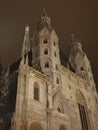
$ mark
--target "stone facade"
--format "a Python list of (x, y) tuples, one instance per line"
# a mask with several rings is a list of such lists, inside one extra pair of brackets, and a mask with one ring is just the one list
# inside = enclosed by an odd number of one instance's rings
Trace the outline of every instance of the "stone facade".
[(31, 39), (32, 47), (31, 51), (30, 51), (29, 28), (27, 25), (25, 29), (25, 34), (22, 51), (22, 56), (19, 63), (18, 72), (17, 91), (16, 98), (15, 109), (11, 118), (11, 130), (98, 130), (98, 98), (91, 68), (89, 61), (86, 55), (82, 50), (82, 46), (72, 35), (72, 39), (70, 43), (70, 55), (65, 65), (62, 64), (60, 56), (60, 52), (59, 48), (58, 37), (55, 31), (51, 25), (51, 20), (43, 9), (41, 16), (41, 18), (39, 22), (38, 27)]

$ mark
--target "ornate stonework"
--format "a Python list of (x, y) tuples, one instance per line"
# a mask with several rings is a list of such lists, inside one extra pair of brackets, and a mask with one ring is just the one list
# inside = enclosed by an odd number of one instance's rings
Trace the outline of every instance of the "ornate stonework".
[[(41, 18), (39, 21), (38, 26), (32, 38), (29, 37), (29, 26), (26, 26), (21, 58), (16, 62), (9, 67), (7, 72), (5, 75), (6, 81), (8, 82), (8, 86), (5, 85), (5, 88), (9, 88), (9, 94), (6, 93), (8, 98), (10, 99), (9, 101), (3, 100), (8, 102), (12, 101), (11, 108), (6, 115), (6, 118), (10, 112), (9, 118), (11, 123), (11, 128), (10, 125), (8, 130), (98, 130), (98, 98), (91, 68), (89, 61), (86, 55), (82, 49), (81, 43), (76, 40), (72, 34), (72, 38), (70, 42), (70, 55), (67, 59), (64, 54), (59, 50), (59, 44), (58, 37), (54, 29), (51, 24), (51, 21), (44, 9), (41, 14)], [(0, 127), (2, 130), (6, 130), (7, 123), (3, 123), (5, 114), (2, 115), (0, 115)], [(5, 110), (6, 106), (3, 102), (3, 109)], [(30, 50), (30, 44), (32, 44), (32, 48)], [(2, 94), (4, 99), (5, 99), (4, 94)], [(2, 108), (0, 104), (0, 109)]]

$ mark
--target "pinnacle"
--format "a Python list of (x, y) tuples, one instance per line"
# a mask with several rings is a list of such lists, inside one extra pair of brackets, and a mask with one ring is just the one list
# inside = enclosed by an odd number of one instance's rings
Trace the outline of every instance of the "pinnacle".
[(29, 26), (27, 24), (25, 27), (25, 31), (23, 45), (21, 54), (22, 58), (27, 52), (28, 54), (29, 49), (30, 51), (30, 46), (29, 33)]
[(47, 14), (45, 8), (43, 8), (41, 12), (41, 16), (45, 16), (43, 17), (47, 16)]
[(25, 27), (25, 31), (29, 31), (29, 26), (28, 23)]
[(75, 40), (75, 36), (72, 32), (71, 37), (73, 41)]

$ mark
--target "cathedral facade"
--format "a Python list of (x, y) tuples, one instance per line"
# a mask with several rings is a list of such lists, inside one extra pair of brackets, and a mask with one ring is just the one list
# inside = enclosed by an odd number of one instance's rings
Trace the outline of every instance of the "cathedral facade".
[[(25, 32), (21, 56), (16, 62), (9, 66), (4, 75), (5, 82), (1, 90), (0, 105), (0, 109), (2, 112), (0, 120), (1, 130), (98, 130), (98, 96), (92, 72), (90, 63), (84, 51), (83, 51), (81, 43), (72, 35), (69, 45), (70, 51), (68, 59), (64, 54), (59, 48), (59, 44), (58, 37), (54, 29), (51, 24), (51, 21), (47, 14), (45, 10), (43, 10), (36, 30), (33, 36), (30, 39), (29, 32), (29, 28), (28, 24), (25, 28)], [(7, 116), (9, 116), (9, 121), (6, 121)], [(8, 109), (6, 113), (6, 108)]]

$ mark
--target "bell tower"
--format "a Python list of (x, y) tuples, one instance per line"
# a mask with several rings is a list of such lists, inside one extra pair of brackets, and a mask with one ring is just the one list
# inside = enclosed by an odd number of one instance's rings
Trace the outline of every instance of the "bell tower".
[(91, 86), (91, 88), (94, 90), (92, 91), (96, 91), (95, 83), (94, 81), (92, 72), (90, 63), (88, 58), (84, 51), (82, 50), (82, 46), (80, 42), (76, 39), (74, 35), (72, 33), (72, 38), (69, 45), (70, 45), (70, 51), (69, 62), (71, 66), (74, 70), (76, 74), (77, 74), (82, 78), (88, 81)]
[(42, 69), (43, 72), (49, 77), (50, 77), (53, 89), (55, 86), (56, 88), (59, 87), (60, 81), (60, 74), (59, 70), (60, 62), (59, 52), (58, 37), (53, 28), (51, 24), (51, 19), (48, 17), (46, 12), (44, 8), (41, 13), (41, 18), (38, 24), (37, 29), (34, 34), (33, 39), (32, 46), (33, 60), (32, 62), (33, 66), (40, 65)]

